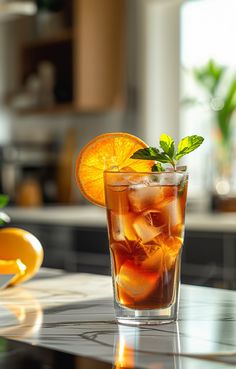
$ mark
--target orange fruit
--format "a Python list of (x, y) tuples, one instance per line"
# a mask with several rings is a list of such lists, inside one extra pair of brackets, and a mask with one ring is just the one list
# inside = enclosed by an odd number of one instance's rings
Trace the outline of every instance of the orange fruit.
[(26, 266), (19, 260), (21, 259), (18, 259), (14, 260), (0, 260), (0, 274), (11, 274), (13, 275), (10, 281), (7, 282), (7, 285), (14, 284), (15, 281), (19, 276), (24, 275), (26, 268)]
[(134, 152), (147, 146), (142, 140), (128, 133), (119, 132), (117, 133), (107, 133), (96, 137), (87, 144), (81, 151), (78, 156), (76, 163), (76, 177), (77, 183), (83, 195), (91, 202), (97, 205), (105, 206), (104, 183), (103, 174), (104, 170), (109, 169), (117, 171), (129, 171), (150, 172), (154, 161), (138, 160), (130, 159), (130, 157)]
[(21, 259), (17, 259), (15, 260), (0, 260), (0, 274), (18, 274), (18, 273), (22, 274), (24, 273), (26, 268), (24, 264), (19, 260)]
[(43, 260), (43, 249), (41, 244), (35, 236), (29, 232), (19, 228), (8, 227), (0, 230), (0, 260), (15, 260), (19, 259), (21, 263), (25, 265), (26, 268), (24, 273), (18, 273), (17, 275), (11, 283), (14, 285), (27, 280), (33, 276), (37, 272), (41, 265)]

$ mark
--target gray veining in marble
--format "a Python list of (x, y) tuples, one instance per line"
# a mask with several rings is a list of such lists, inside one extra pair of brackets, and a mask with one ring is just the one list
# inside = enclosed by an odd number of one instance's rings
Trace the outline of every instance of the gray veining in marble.
[(114, 368), (123, 367), (133, 368), (137, 367), (153, 369), (175, 369), (222, 368), (236, 367), (236, 292), (209, 288), (181, 285), (180, 315), (178, 323), (156, 326), (138, 328), (126, 326), (118, 326), (115, 322), (112, 299), (112, 289), (110, 277), (85, 274), (66, 274), (60, 271), (42, 270), (35, 279), (18, 287), (10, 288), (1, 291), (0, 311), (0, 334), (9, 338), (25, 341), (37, 345), (54, 348), (67, 352), (76, 353), (84, 356), (93, 357), (114, 363)]

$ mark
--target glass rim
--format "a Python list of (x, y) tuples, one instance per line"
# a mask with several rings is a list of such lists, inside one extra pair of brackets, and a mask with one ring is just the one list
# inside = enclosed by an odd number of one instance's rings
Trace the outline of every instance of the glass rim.
[(122, 171), (122, 169), (118, 171), (113, 170), (109, 169), (104, 170), (104, 175), (105, 173), (112, 174), (116, 174), (116, 175), (120, 174), (125, 175), (123, 174), (132, 175), (136, 174), (145, 175), (160, 175), (172, 173), (179, 173), (188, 174), (187, 170), (187, 166), (177, 166), (175, 171), (173, 168), (166, 168), (165, 171), (159, 171), (161, 172), (153, 171), (155, 172), (149, 171)]

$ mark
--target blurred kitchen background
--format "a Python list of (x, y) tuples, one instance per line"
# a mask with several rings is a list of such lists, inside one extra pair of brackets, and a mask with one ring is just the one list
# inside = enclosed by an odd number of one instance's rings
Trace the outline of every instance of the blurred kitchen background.
[(183, 255), (182, 280), (188, 283), (227, 288), (236, 288), (236, 258), (235, 135), (234, 125), (236, 101), (236, 56), (234, 42), (236, 30), (236, 4), (234, 0), (59, 0), (16, 1), (0, 0), (0, 192), (10, 195), (10, 202), (7, 211), (12, 220), (12, 225), (20, 226), (34, 233), (42, 242), (45, 252), (44, 265), (68, 270), (109, 274), (109, 262), (105, 215), (104, 209), (94, 207), (83, 199), (75, 183), (74, 169), (75, 159), (81, 147), (98, 134), (115, 131), (126, 131), (138, 136), (151, 145), (157, 145), (158, 136), (164, 132), (176, 139), (191, 134), (198, 134), (205, 137), (204, 145), (185, 160), (190, 172), (189, 198), (186, 222), (186, 237)]

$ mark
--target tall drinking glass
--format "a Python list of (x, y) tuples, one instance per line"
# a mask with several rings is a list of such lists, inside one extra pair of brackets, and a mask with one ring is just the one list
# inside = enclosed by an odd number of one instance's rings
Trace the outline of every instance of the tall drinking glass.
[(105, 171), (104, 176), (110, 254), (114, 293), (114, 302), (116, 317), (119, 323), (132, 324), (157, 324), (166, 323), (177, 320), (179, 293), (181, 254), (184, 232), (184, 223), (188, 177), (185, 167), (181, 167), (174, 171), (149, 173), (127, 172), (119, 172)]

